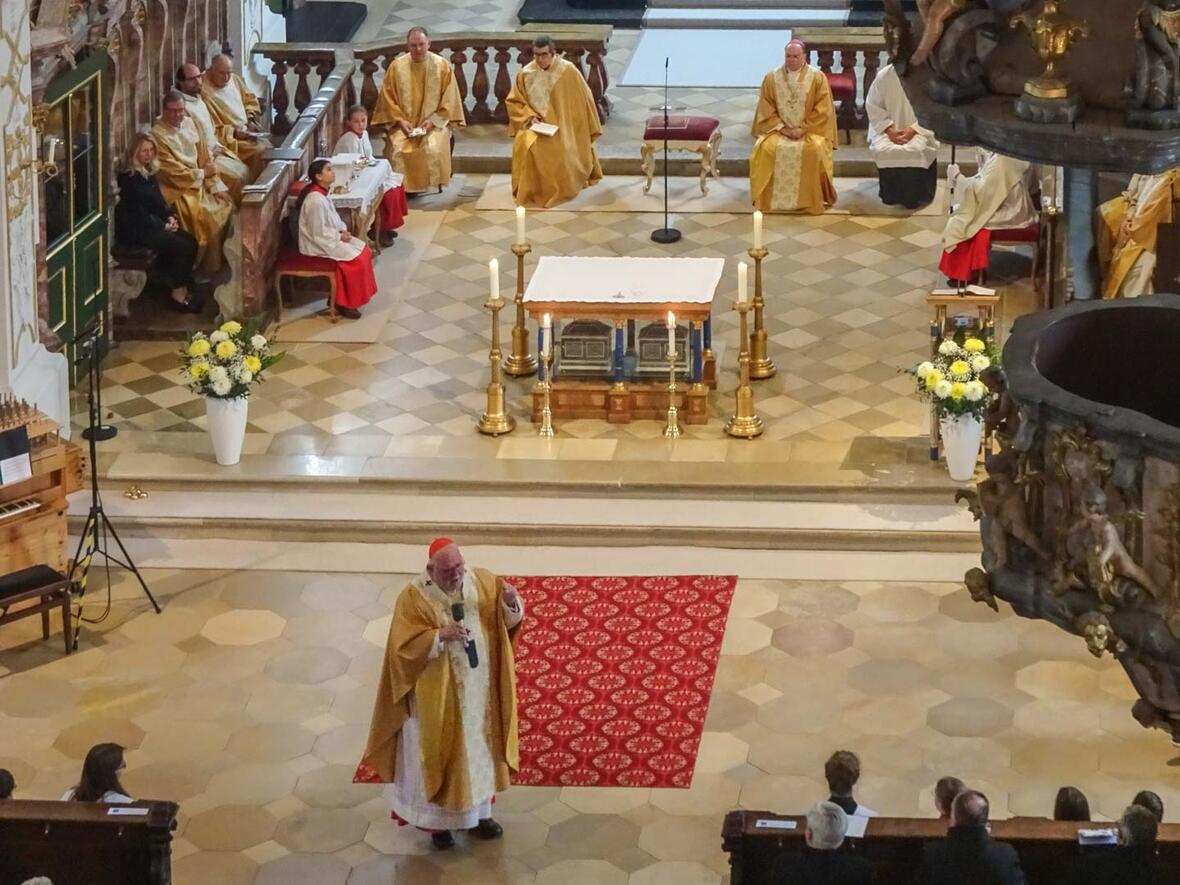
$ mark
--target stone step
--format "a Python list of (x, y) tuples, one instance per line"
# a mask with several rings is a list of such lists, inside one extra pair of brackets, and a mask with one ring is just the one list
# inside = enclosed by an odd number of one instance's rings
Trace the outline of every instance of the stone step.
[[(846, 13), (849, 7), (848, 0), (742, 0), (740, 7), (732, 7), (727, 10), (731, 14), (738, 9), (805, 10), (836, 9)], [(647, 9), (717, 9), (716, 0), (649, 0)]]

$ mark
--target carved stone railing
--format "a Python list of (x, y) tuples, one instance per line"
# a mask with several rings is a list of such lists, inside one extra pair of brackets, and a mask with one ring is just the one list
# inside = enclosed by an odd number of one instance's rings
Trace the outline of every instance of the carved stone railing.
[(984, 570), (972, 569), (965, 578), (972, 597), (996, 608), (996, 598), (1007, 601), (1020, 616), (1045, 619), (1084, 639), (1092, 655), (1112, 654), (1126, 671), (1140, 698), (1130, 711), (1142, 725), (1160, 727), (1180, 739), (1180, 399), (1180, 364), (1175, 360), (1173, 343), (1180, 332), (1180, 296), (1160, 295), (1131, 300), (1078, 302), (1018, 319), (1002, 354), (1008, 386), (986, 419), (1004, 445), (1001, 452), (986, 459), (987, 478), (970, 501), (981, 522)]
[(342, 131), (347, 110), (356, 100), (353, 82), (354, 62), (335, 65), (324, 77), (318, 90), (307, 102), (282, 143), (254, 182), (246, 186), (238, 218), (242, 231), (242, 264), (241, 277), (243, 313), (244, 317), (268, 319), (274, 305), (268, 301), (273, 269), (282, 240), (282, 219), (289, 190), (294, 181), (304, 175), (310, 161), (318, 155), (329, 152), (338, 134)]
[[(468, 31), (436, 34), (431, 37), (431, 50), (451, 61), (469, 123), (507, 122), (506, 100), (517, 70), (532, 59), (532, 41), (539, 31), (522, 30), (501, 32)], [(352, 57), (358, 62), (360, 100), (371, 112), (376, 104), (385, 70), (406, 49), (405, 41), (352, 44), (257, 44), (252, 51), (271, 60), (273, 73), (272, 104), (275, 113), (271, 130), (285, 134), (292, 126), (286, 110), (293, 105), (297, 116), (311, 100), (310, 74), (317, 73), (321, 81), (339, 60)], [(610, 115), (609, 80), (605, 59), (612, 30), (610, 26), (576, 26), (549, 30), (561, 53), (585, 76), (602, 120)], [(294, 89), (289, 88), (288, 73), (294, 74)]]
[(868, 122), (864, 109), (865, 98), (883, 62), (887, 62), (885, 41), (880, 28), (826, 28), (802, 29), (794, 32), (793, 36), (804, 41), (809, 51), (809, 61), (826, 74), (841, 74), (851, 77), (856, 84), (856, 93), (853, 102), (841, 102), (838, 111), (838, 127), (843, 130), (867, 128)]

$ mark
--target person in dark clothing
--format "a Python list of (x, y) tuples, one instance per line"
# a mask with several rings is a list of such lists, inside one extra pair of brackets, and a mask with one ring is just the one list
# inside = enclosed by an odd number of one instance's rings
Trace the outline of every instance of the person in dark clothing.
[(989, 806), (986, 796), (978, 791), (968, 790), (957, 795), (952, 805), (950, 826), (944, 840), (928, 843), (924, 846), (922, 880), (927, 885), (1025, 885), (1025, 880), (1017, 853), (1011, 845), (992, 840), (987, 829)]
[(1131, 804), (1145, 808), (1155, 816), (1158, 822), (1162, 822), (1164, 815), (1164, 805), (1160, 796), (1155, 792), (1148, 790), (1143, 790), (1136, 794)]
[(844, 841), (847, 824), (847, 815), (840, 806), (827, 801), (817, 803), (806, 814), (805, 846), (799, 851), (785, 852), (776, 859), (770, 881), (775, 885), (869, 885), (871, 866), (866, 858), (839, 850)]
[(1097, 849), (1084, 855), (1075, 870), (1071, 885), (1161, 885), (1175, 879), (1166, 879), (1155, 852), (1159, 821), (1148, 808), (1138, 805), (1131, 805), (1124, 812), (1118, 823), (1119, 845), (1113, 848)]
[(940, 820), (949, 822), (952, 807), (955, 797), (966, 789), (965, 785), (961, 779), (951, 776), (943, 776), (936, 784), (934, 792), (935, 807)]
[(1077, 788), (1070, 786), (1062, 786), (1056, 796), (1053, 817), (1055, 821), (1083, 822), (1092, 820), (1087, 797)]
[(829, 801), (839, 806), (848, 815), (857, 815), (871, 817), (877, 816), (877, 812), (858, 803), (853, 796), (853, 789), (858, 781), (861, 773), (860, 761), (856, 754), (846, 750), (838, 750), (832, 754), (826, 762), (824, 771), (830, 792)]
[(120, 246), (152, 249), (156, 254), (152, 272), (168, 285), (171, 291), (168, 305), (181, 312), (199, 313), (201, 308), (198, 301), (189, 297), (189, 288), (193, 282), (193, 270), (198, 248), (196, 240), (188, 233), (179, 229), (177, 217), (164, 199), (155, 178), (157, 164), (155, 146), (148, 134), (140, 133), (133, 139), (128, 157), (127, 170), (118, 175), (119, 198), (115, 208), (115, 239)]
[(6, 769), (0, 768), (0, 800), (5, 800), (12, 799), (15, 788), (15, 780), (11, 772)]

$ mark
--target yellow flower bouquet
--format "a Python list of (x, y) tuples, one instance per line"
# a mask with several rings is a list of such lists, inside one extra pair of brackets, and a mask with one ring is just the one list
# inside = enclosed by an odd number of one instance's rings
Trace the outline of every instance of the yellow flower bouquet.
[(187, 340), (180, 354), (181, 370), (191, 391), (204, 396), (219, 399), (248, 398), (251, 385), (262, 381), (265, 371), (281, 359), (282, 353), (273, 351), (267, 338), (253, 327), (231, 320), (222, 324), (211, 333), (196, 332)]
[(937, 419), (967, 415), (981, 420), (989, 400), (988, 390), (981, 376), (988, 368), (999, 365), (999, 353), (986, 339), (965, 335), (943, 338), (932, 357), (905, 371), (916, 378), (919, 397), (933, 403)]

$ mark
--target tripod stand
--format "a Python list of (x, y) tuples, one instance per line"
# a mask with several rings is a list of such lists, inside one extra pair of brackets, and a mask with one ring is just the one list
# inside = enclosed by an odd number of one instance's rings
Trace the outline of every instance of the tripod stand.
[(664, 210), (664, 226), (651, 234), (651, 239), (655, 242), (662, 244), (669, 244), (681, 240), (681, 232), (669, 225), (668, 198), (668, 177), (669, 173), (668, 160), (668, 127), (669, 123), (668, 84), (668, 74), (669, 60), (666, 56), (665, 63), (665, 78), (663, 110), (663, 124)]
[[(97, 553), (102, 555), (105, 566), (109, 608), (112, 562), (133, 574), (156, 613), (160, 613), (161, 609), (105, 512), (100, 495), (97, 474), (97, 440), (110, 438), (98, 432), (102, 425), (98, 396), (100, 380), (100, 356), (99, 352), (100, 326), (96, 321), (74, 340), (79, 349), (78, 364), (85, 360), (87, 364), (88, 433), (84, 430), (82, 436), (87, 440), (91, 483), (91, 504), (81, 533), (69, 576), (76, 584), (79, 607), (87, 589), (87, 575), (92, 558)], [(108, 549), (108, 537), (113, 539), (123, 559), (113, 556)], [(83, 619), (79, 612), (72, 644), (76, 647)], [(88, 622), (95, 623), (106, 617), (106, 613)]]

